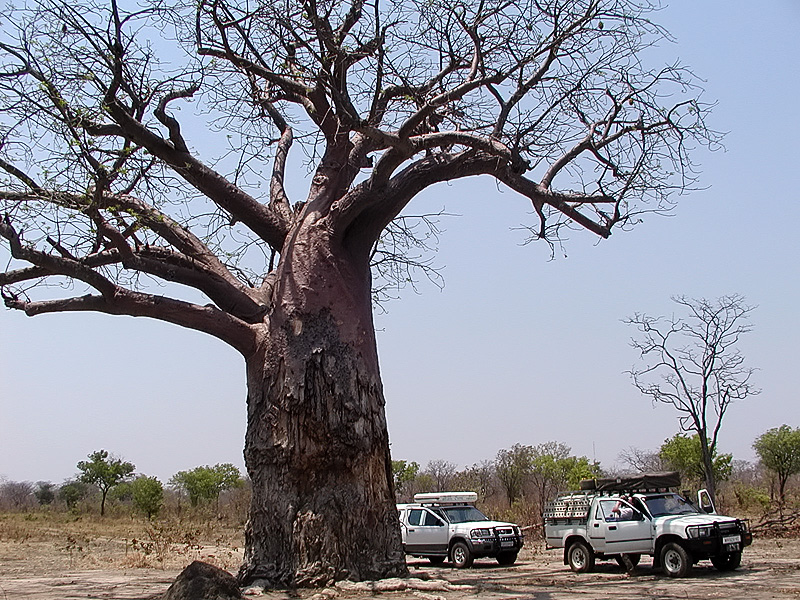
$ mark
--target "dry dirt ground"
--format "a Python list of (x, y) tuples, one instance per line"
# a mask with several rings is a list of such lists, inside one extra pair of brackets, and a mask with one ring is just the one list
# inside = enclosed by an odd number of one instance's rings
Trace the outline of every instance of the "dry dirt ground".
[[(631, 578), (613, 563), (599, 563), (595, 573), (576, 575), (563, 565), (560, 550), (545, 550), (540, 542), (531, 540), (514, 567), (500, 567), (491, 560), (477, 560), (473, 568), (465, 570), (431, 566), (420, 560), (409, 561), (411, 578), (366, 584), (341, 584), (325, 590), (274, 591), (248, 590), (246, 597), (255, 600), (316, 600), (381, 598), (385, 600), (556, 600), (645, 598), (649, 599), (722, 598), (730, 600), (800, 599), (800, 539), (758, 539), (745, 552), (741, 568), (731, 573), (718, 573), (705, 561), (698, 564), (688, 579), (669, 579), (652, 570), (646, 557)], [(184, 535), (179, 528), (144, 528), (140, 525), (120, 531), (118, 526), (111, 531), (80, 522), (68, 525), (34, 524), (0, 518), (0, 600), (154, 600), (161, 595), (184, 566), (199, 558), (234, 572), (241, 557), (238, 535), (210, 527)]]

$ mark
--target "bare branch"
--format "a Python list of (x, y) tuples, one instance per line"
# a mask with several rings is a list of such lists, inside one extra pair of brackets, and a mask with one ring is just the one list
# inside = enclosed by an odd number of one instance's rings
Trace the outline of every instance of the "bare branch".
[(166, 110), (167, 104), (172, 101), (179, 98), (191, 98), (199, 89), (200, 85), (196, 84), (186, 89), (173, 91), (163, 97), (154, 112), (157, 119), (168, 128), (171, 141), (174, 147), (178, 152), (187, 153), (189, 152), (185, 141), (180, 132), (180, 126), (178, 122), (174, 117), (167, 115)]
[(212, 335), (234, 347), (245, 356), (252, 352), (255, 341), (254, 331), (243, 322), (212, 306), (201, 306), (164, 297), (125, 290), (112, 297), (90, 295), (56, 300), (33, 302), (25, 301), (4, 294), (6, 307), (24, 311), (29, 316), (33, 316), (57, 312), (82, 312), (89, 311), (109, 314), (148, 317), (204, 332)]

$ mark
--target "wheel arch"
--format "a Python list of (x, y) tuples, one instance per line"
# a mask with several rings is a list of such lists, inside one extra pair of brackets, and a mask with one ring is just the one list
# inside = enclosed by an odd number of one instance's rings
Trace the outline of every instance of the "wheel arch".
[(590, 542), (580, 535), (575, 534), (567, 536), (564, 541), (563, 562), (564, 566), (569, 564), (568, 555), (570, 547), (576, 542), (579, 541), (584, 543), (588, 546), (590, 550), (594, 551), (594, 550)]
[(661, 555), (661, 551), (664, 545), (671, 542), (677, 543), (684, 548), (691, 558), (691, 554), (686, 546), (686, 540), (675, 534), (665, 534), (656, 539), (654, 548), (653, 561), (653, 566), (656, 567), (660, 566)]
[(467, 545), (468, 548), (471, 548), (471, 545), (465, 537), (461, 535), (456, 535), (451, 538), (448, 543), (448, 557), (452, 551), (453, 546), (458, 542), (462, 542)]

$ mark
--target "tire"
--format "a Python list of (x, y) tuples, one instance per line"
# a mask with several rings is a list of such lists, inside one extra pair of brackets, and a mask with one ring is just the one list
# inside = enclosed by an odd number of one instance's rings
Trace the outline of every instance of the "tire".
[(670, 577), (683, 577), (687, 576), (691, 569), (693, 563), (686, 550), (680, 544), (673, 542), (668, 542), (662, 548), (660, 554), (660, 562), (663, 572)]
[[(633, 567), (636, 567), (640, 561), (642, 555), (638, 554), (627, 554), (628, 559)], [(627, 570), (627, 566), (621, 554), (615, 557), (616, 562), (619, 566)]]
[(504, 552), (499, 554), (496, 558), (499, 565), (504, 566), (509, 566), (513, 565), (516, 561), (518, 554), (517, 550), (510, 552)]
[(717, 556), (710, 559), (713, 565), (717, 570), (724, 571), (731, 571), (736, 569), (740, 566), (742, 554), (741, 552), (735, 552), (729, 554)]
[(468, 568), (473, 564), (474, 559), (466, 543), (461, 541), (458, 541), (452, 546), (450, 554), (452, 563), (455, 567), (460, 569), (464, 568)]
[(427, 558), (431, 565), (440, 565), (444, 562), (445, 558), (444, 556), (429, 556)]
[(595, 561), (595, 557), (593, 552), (589, 546), (583, 541), (575, 541), (569, 548), (567, 552), (567, 558), (570, 568), (577, 573), (586, 573), (590, 572), (594, 569)]

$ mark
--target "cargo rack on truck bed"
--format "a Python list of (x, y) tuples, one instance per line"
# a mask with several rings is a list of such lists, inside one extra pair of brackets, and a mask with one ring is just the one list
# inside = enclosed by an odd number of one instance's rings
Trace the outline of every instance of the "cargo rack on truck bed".
[(556, 499), (545, 506), (543, 513), (544, 522), (553, 522), (575, 520), (586, 520), (592, 499), (596, 496), (610, 495), (622, 493), (651, 493), (668, 492), (680, 486), (680, 476), (678, 472), (664, 472), (660, 473), (647, 473), (633, 476), (584, 480), (580, 482), (580, 491), (560, 492)]
[(592, 492), (570, 492), (561, 494), (552, 502), (548, 503), (545, 507), (543, 517), (545, 521), (552, 521), (576, 519), (584, 520), (588, 517), (588, 513), (592, 496), (597, 495)]

